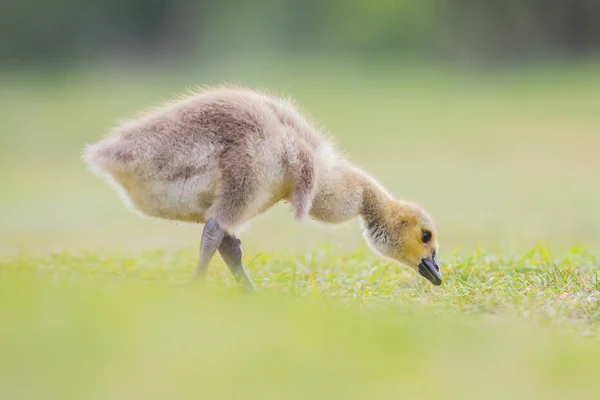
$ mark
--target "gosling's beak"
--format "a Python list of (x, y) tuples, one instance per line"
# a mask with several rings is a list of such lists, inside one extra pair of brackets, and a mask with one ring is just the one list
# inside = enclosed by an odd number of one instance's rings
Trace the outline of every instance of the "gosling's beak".
[(428, 280), (434, 285), (438, 286), (442, 284), (442, 276), (440, 272), (436, 257), (434, 252), (431, 258), (426, 258), (422, 259), (419, 265), (419, 273)]

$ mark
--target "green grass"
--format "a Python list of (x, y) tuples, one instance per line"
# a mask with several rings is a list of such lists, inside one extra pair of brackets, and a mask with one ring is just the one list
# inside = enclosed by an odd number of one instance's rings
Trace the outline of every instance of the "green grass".
[[(139, 71), (87, 71), (34, 77), (25, 73), (0, 75), (0, 119), (3, 123), (0, 148), (0, 398), (275, 398), (545, 398), (597, 398), (600, 386), (596, 377), (600, 361), (600, 255), (599, 158), (600, 138), (600, 76), (597, 65), (537, 69), (501, 75), (471, 76), (432, 69), (355, 68), (350, 65), (317, 66), (308, 63), (248, 69), (237, 63), (217, 70)], [(435, 218), (440, 235), (443, 287), (434, 287), (408, 269), (377, 259), (364, 245), (356, 222), (329, 230), (315, 224), (296, 224), (285, 206), (257, 218), (242, 236), (246, 265), (260, 292), (252, 297), (238, 292), (221, 260), (214, 260), (206, 287), (186, 285), (194, 267), (201, 227), (142, 219), (125, 209), (110, 187), (86, 171), (78, 157), (84, 144), (98, 139), (118, 120), (173, 96), (187, 86), (224, 80), (260, 85), (293, 95), (306, 111), (329, 129), (345, 152), (395, 193), (423, 204)]]
[(399, 398), (596, 398), (600, 385), (596, 377), (599, 364), (600, 279), (595, 257), (576, 249), (557, 259), (541, 246), (518, 258), (476, 252), (469, 256), (451, 257), (441, 265), (447, 280), (443, 286), (435, 288), (413, 273), (386, 262), (369, 263), (363, 251), (347, 254), (330, 247), (303, 257), (282, 254), (256, 256), (246, 262), (260, 293), (252, 295), (239, 293), (222, 262), (214, 262), (206, 286), (189, 284), (195, 253), (155, 251), (135, 255), (63, 252), (40, 258), (21, 254), (0, 264), (0, 354), (0, 390), (3, 398), (161, 398), (168, 395), (177, 398), (209, 397), (214, 398)]
[[(598, 336), (600, 329), (596, 324), (600, 319), (600, 276), (597, 266), (597, 259), (584, 249), (575, 248), (562, 257), (555, 257), (545, 247), (537, 246), (527, 253), (516, 256), (507, 256), (476, 251), (469, 255), (451, 256), (441, 263), (445, 281), (443, 288), (437, 288), (411, 270), (381, 260), (371, 261), (371, 255), (362, 250), (346, 254), (340, 249), (328, 247), (303, 256), (283, 253), (268, 255), (260, 254), (247, 258), (247, 269), (263, 296), (284, 295), (294, 299), (312, 298), (329, 303), (350, 304), (359, 308), (368, 307), (390, 306), (401, 312), (414, 312), (425, 309), (443, 314), (507, 314), (544, 324), (560, 322), (557, 326), (587, 335)], [(197, 257), (196, 252), (175, 251), (171, 252), (154, 250), (135, 255), (61, 252), (41, 258), (24, 255), (12, 257), (2, 264), (2, 276), (4, 280), (55, 282), (65, 281), (125, 285), (152, 284), (171, 290), (179, 285), (187, 286)], [(208, 284), (215, 289), (237, 287), (230, 273), (216, 256)]]

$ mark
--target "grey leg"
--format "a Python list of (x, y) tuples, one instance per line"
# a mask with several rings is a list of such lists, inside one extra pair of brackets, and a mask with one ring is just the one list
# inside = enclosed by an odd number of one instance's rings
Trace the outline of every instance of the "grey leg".
[(208, 266), (215, 253), (219, 247), (225, 234), (225, 232), (216, 219), (209, 219), (206, 223), (203, 230), (199, 252), (199, 260), (194, 274), (197, 279), (205, 279)]
[(242, 262), (242, 252), (240, 239), (232, 235), (226, 233), (221, 242), (219, 249), (220, 254), (239, 284), (242, 284), (245, 290), (255, 291), (255, 288), (248, 276)]

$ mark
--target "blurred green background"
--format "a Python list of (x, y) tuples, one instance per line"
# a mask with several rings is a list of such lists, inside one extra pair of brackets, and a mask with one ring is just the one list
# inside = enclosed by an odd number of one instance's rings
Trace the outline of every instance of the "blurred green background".
[[(98, 140), (117, 123), (197, 85), (231, 82), (272, 90), (296, 98), (301, 107), (336, 138), (341, 148), (397, 195), (422, 203), (437, 220), (444, 252), (479, 245), (521, 250), (541, 241), (562, 249), (578, 244), (596, 247), (600, 242), (599, 184), (600, 75), (597, 58), (600, 47), (600, 5), (593, 1), (576, 0), (470, 1), (272, 1), (234, 2), (139, 0), (92, 2), (26, 0), (4, 5), (0, 17), (2, 28), (0, 74), (1, 164), (0, 251), (12, 253), (22, 250), (45, 252), (63, 248), (103, 248), (146, 249), (154, 246), (188, 248), (199, 239), (200, 228), (139, 219), (125, 210), (109, 187), (86, 171), (78, 157), (84, 144)], [(308, 250), (325, 241), (356, 247), (362, 242), (355, 224), (334, 231), (294, 223), (286, 210), (277, 210), (258, 219), (246, 242), (252, 251)], [(276, 220), (278, 235), (269, 234)]]
[(344, 54), (362, 58), (385, 57), (394, 59), (411, 57), (466, 62), (508, 62), (534, 58), (564, 58), (588, 55), (598, 51), (600, 4), (591, 0), (507, 0), (500, 2), (492, 0), (379, 0), (375, 1), (309, 0), (260, 0), (249, 2), (230, 0), (219, 1), (199, 0), (109, 0), (101, 2), (23, 0), (19, 2), (4, 3), (0, 21), (3, 31), (0, 51), (9, 63), (49, 61), (64, 65), (80, 59), (107, 60), (171, 59), (224, 56), (232, 57), (241, 53), (253, 56), (258, 52), (283, 52), (289, 54)]
[[(109, 0), (103, 2), (23, 0), (0, 5), (0, 360), (0, 390), (9, 398), (120, 398), (210, 395), (214, 398), (398, 398), (597, 398), (598, 344), (522, 323), (531, 317), (539, 325), (555, 323), (583, 335), (598, 331), (600, 287), (595, 256), (600, 250), (600, 3), (592, 0), (451, 0), (261, 1)], [(397, 195), (420, 203), (434, 216), (440, 235), (441, 257), (450, 282), (434, 291), (404, 270), (392, 268), (359, 250), (365, 247), (356, 221), (333, 229), (309, 223), (296, 224), (286, 206), (279, 206), (256, 219), (242, 236), (245, 254), (265, 296), (249, 300), (226, 291), (217, 293), (174, 288), (172, 281), (191, 273), (202, 227), (141, 218), (124, 208), (114, 190), (86, 170), (79, 156), (84, 145), (98, 140), (119, 122), (196, 86), (225, 82), (263, 88), (293, 97), (314, 122), (324, 126), (345, 153)], [(296, 266), (313, 266), (315, 273), (296, 286)], [(390, 289), (382, 294), (369, 286), (386, 275)], [(518, 320), (499, 318), (502, 311), (515, 308)], [(214, 275), (221, 284), (226, 271), (221, 267)], [(556, 264), (551, 254), (568, 254)], [(524, 252), (541, 242), (540, 251)], [(467, 318), (462, 312), (485, 314)]]

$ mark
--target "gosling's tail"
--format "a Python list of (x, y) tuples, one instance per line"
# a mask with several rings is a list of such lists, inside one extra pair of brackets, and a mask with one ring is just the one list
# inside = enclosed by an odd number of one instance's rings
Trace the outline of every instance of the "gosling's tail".
[(87, 145), (83, 150), (82, 159), (89, 169), (95, 173), (113, 175), (121, 171), (124, 171), (131, 167), (136, 159), (135, 150), (124, 141), (117, 138), (111, 137), (94, 144)]

